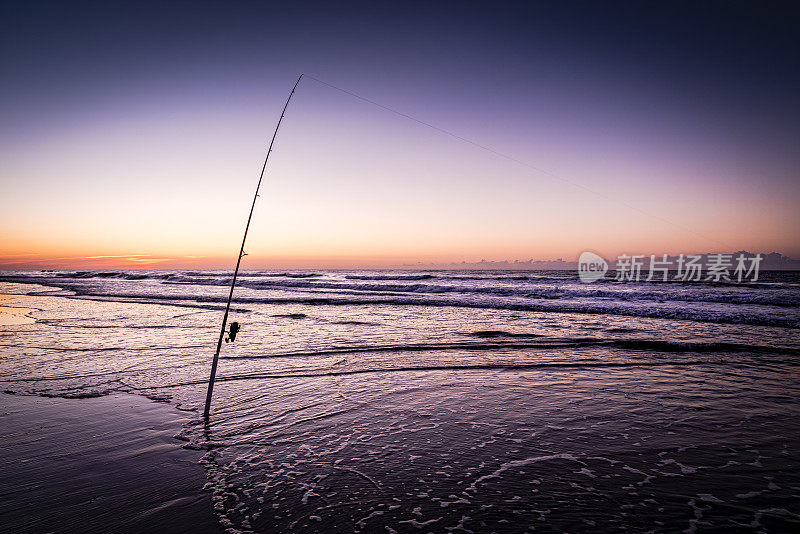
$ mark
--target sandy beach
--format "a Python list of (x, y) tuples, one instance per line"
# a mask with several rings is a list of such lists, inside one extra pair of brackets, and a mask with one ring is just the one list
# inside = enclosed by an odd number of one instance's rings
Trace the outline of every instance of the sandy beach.
[(80, 533), (134, 532), (209, 533), (219, 532), (209, 494), (202, 491), (206, 479), (204, 470), (198, 461), (202, 453), (181, 448), (182, 442), (173, 438), (189, 416), (168, 405), (156, 403), (140, 397), (126, 394), (84, 399), (45, 398), (2, 393), (0, 397), (0, 425), (3, 437), (0, 460), (3, 476), (0, 480), (2, 532), (29, 533), (39, 532)]
[(218, 525), (233, 532), (528, 532), (568, 532), (795, 531), (800, 523), (796, 488), (800, 486), (797, 371), (798, 281), (796, 273), (765, 273), (760, 284), (738, 285), (620, 283), (610, 280), (588, 286), (563, 272), (254, 271), (242, 274), (232, 319), (244, 324), (236, 342), (224, 344), (208, 430), (199, 424), (221, 309), (228, 295), (225, 272), (34, 272), (0, 277), (0, 293), (21, 295), (0, 304), (10, 314), (34, 319), (33, 323), (0, 326), (0, 392), (3, 433), (0, 525), (12, 532), (214, 532)]
[(34, 310), (31, 308), (26, 308), (22, 307), (18, 304), (19, 300), (24, 299), (24, 295), (12, 295), (0, 294), (0, 326), (9, 326), (35, 323), (35, 319), (29, 315)]

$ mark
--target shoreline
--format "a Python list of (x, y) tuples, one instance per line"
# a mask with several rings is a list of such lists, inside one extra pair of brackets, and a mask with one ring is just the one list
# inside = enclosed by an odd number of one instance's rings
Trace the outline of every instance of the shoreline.
[(17, 295), (11, 294), (4, 294), (0, 293), (0, 326), (12, 326), (32, 324), (36, 322), (34, 318), (29, 315), (36, 309), (32, 308), (5, 305), (5, 301), (27, 298), (24, 294)]
[(0, 420), (3, 426), (3, 445), (0, 449), (0, 464), (5, 475), (0, 480), (0, 513), (6, 530), (16, 532), (118, 532), (221, 533), (210, 494), (202, 490), (207, 480), (205, 470), (198, 462), (204, 452), (185, 449), (174, 436), (189, 417), (170, 406), (127, 394), (81, 399), (56, 398), (0, 393)]

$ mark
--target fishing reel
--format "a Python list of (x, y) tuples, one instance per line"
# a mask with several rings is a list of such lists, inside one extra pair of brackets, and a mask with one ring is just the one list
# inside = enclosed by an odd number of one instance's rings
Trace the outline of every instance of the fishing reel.
[(231, 322), (229, 329), (227, 332), (228, 336), (224, 339), (226, 343), (234, 342), (238, 333), (240, 329), (240, 326), (238, 322)]

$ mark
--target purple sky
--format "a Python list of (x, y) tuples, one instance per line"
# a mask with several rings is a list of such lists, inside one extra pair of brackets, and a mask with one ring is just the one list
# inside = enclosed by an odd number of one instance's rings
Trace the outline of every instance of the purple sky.
[(264, 152), (285, 97), (301, 71), (523, 162), (516, 163), (309, 79), (302, 81), (280, 132), (247, 246), (261, 264), (297, 264), (575, 257), (586, 248), (605, 254), (757, 250), (800, 256), (800, 191), (798, 11), (776, 5), (741, 7), (730, 2), (663, 6), (580, 4), (524, 7), (511, 3), (403, 3), (401, 8), (358, 5), (172, 2), (162, 3), (17, 3), (2, 6), (3, 83), (0, 87), (0, 252), (6, 266), (61, 264), (88, 256), (146, 254), (168, 265), (197, 262), (209, 265), (234, 255)]

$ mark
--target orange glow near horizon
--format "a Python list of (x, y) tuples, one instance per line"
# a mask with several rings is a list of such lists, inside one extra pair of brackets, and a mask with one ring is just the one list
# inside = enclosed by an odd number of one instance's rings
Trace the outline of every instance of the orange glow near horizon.
[[(245, 268), (398, 266), (404, 264), (518, 260), (575, 260), (584, 249), (609, 257), (624, 253), (663, 254), (747, 251), (800, 256), (800, 212), (796, 208), (800, 187), (785, 162), (772, 162), (732, 150), (712, 138), (699, 148), (679, 130), (650, 138), (639, 131), (650, 127), (637, 122), (608, 134), (605, 124), (582, 123), (568, 131), (556, 116), (546, 132), (532, 128), (537, 122), (523, 116), (494, 131), (494, 147), (548, 171), (539, 171), (325, 89), (310, 83), (302, 85), (277, 139), (247, 240)], [(244, 105), (230, 108), (154, 108), (148, 113), (111, 113), (106, 118), (75, 124), (69, 132), (56, 132), (28, 144), (0, 149), (3, 194), (0, 198), (0, 268), (230, 268), (239, 246), (269, 128), (263, 116)], [(480, 138), (464, 124), (464, 134)]]

